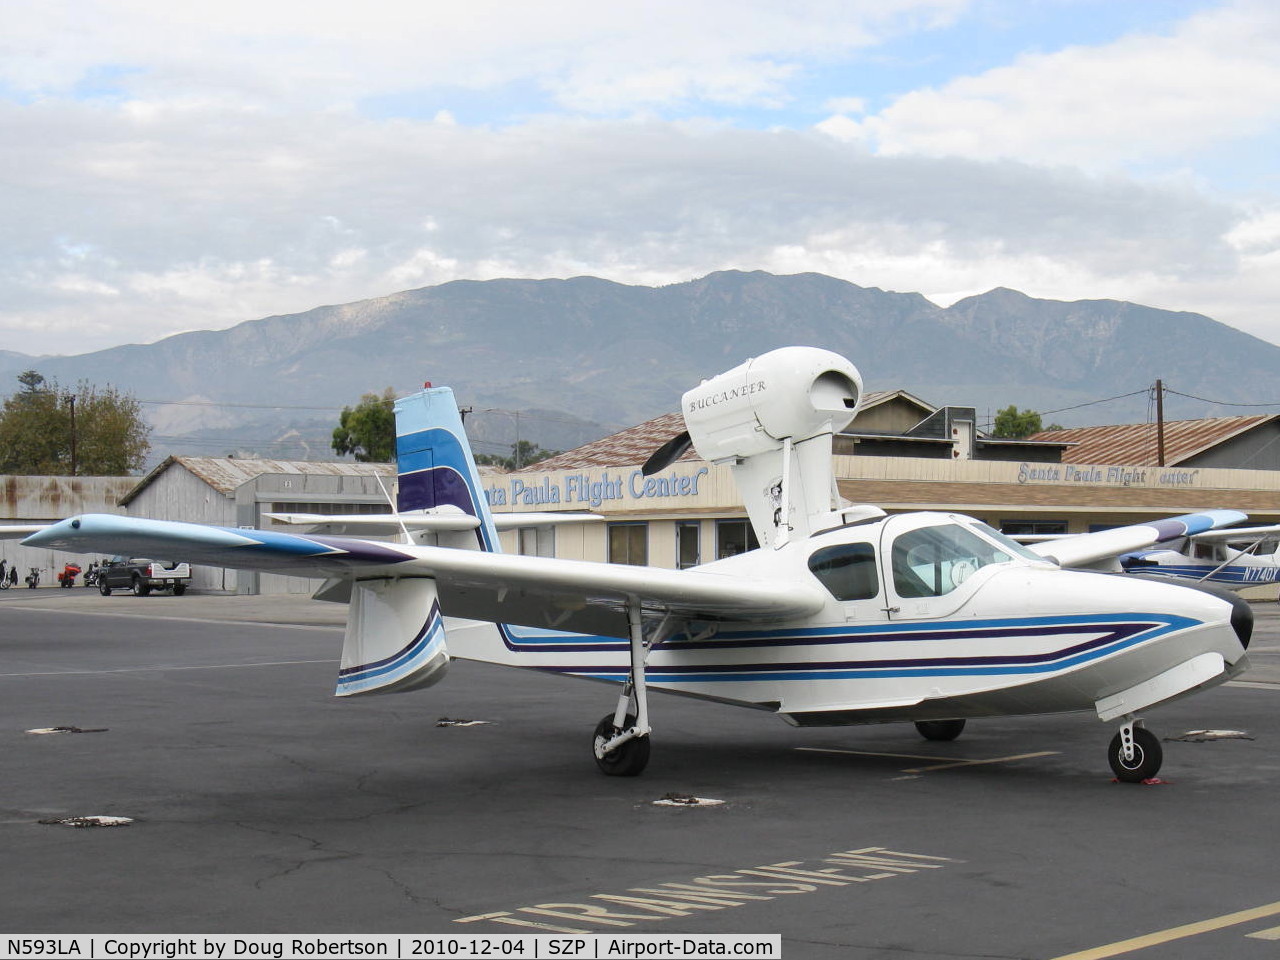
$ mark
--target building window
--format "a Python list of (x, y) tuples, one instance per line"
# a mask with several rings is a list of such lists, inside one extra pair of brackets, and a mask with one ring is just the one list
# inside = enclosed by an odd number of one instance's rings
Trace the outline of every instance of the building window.
[(520, 527), (517, 531), (518, 537), (517, 550), (519, 554), (528, 556), (555, 557), (555, 528), (549, 525), (539, 526)]
[(609, 525), (609, 562), (614, 563), (636, 565), (644, 565), (648, 564), (647, 553), (647, 539), (648, 527), (646, 522), (636, 523), (615, 523)]
[(1067, 534), (1067, 522), (1056, 520), (1002, 520), (1000, 524), (1000, 532), (1009, 537)]
[(697, 565), (701, 562), (700, 549), (701, 523), (697, 521), (679, 521), (676, 525), (677, 557), (677, 569), (686, 569)]
[(733, 556), (759, 548), (759, 543), (748, 520), (718, 520), (716, 526), (716, 553), (717, 559)]
[(861, 600), (877, 597), (879, 588), (874, 547), (869, 543), (854, 543), (831, 546), (817, 551), (809, 558), (808, 565), (812, 573), (837, 600)]

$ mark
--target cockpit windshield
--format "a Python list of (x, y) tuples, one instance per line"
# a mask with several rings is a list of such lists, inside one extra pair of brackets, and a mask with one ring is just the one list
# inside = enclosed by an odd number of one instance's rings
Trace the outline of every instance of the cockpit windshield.
[(1044, 557), (999, 531), (980, 521), (974, 521), (971, 526), (986, 536), (992, 539), (1007, 551), (1016, 556), (1041, 563), (1047, 562)]
[[(892, 572), (895, 589), (899, 597), (910, 598), (942, 596), (956, 589), (979, 569), (985, 566), (1010, 562), (1015, 556), (1024, 557), (1030, 553), (1012, 542), (1005, 544), (1006, 538), (982, 524), (973, 525), (993, 538), (1000, 546), (979, 536), (970, 526), (957, 523), (946, 523), (916, 529), (903, 534), (894, 541), (891, 553)], [(1035, 560), (1042, 561), (1040, 557), (1031, 555)]]

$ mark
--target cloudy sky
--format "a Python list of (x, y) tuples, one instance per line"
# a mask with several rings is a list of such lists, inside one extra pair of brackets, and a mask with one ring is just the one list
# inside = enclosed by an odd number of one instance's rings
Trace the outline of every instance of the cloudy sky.
[(628, 283), (671, 283), (726, 268), (824, 272), (867, 286), (922, 292), (941, 304), (1000, 285), (1059, 300), (1110, 297), (1202, 313), (1280, 343), (1280, 6), (1269, 0), (790, 0), (649, 0), (645, 2), (444, 0), (228, 0), (198, 5), (147, 0), (0, 0), (0, 348), (33, 354), (75, 353), (464, 278), (600, 276)]

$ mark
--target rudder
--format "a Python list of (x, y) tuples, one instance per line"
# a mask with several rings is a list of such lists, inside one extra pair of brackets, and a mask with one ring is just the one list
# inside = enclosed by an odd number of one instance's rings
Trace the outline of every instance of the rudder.
[(402, 513), (417, 511), (461, 512), (480, 519), (478, 549), (493, 551), (500, 549), (496, 532), (453, 392), (449, 387), (430, 388), (395, 401), (397, 466), (398, 480), (397, 510)]

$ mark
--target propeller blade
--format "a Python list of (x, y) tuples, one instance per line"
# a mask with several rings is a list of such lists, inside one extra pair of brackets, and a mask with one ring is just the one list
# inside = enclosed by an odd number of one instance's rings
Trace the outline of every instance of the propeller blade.
[(643, 476), (649, 476), (661, 471), (681, 457), (692, 445), (691, 437), (688, 431), (683, 431), (665, 443), (654, 452), (641, 468)]

